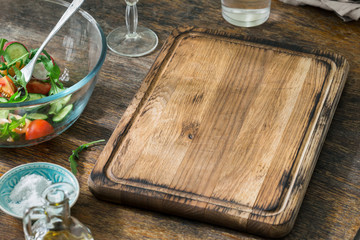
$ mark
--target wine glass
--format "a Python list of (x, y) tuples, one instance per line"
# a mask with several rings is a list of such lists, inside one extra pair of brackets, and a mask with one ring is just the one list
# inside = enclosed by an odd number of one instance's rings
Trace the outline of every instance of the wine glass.
[(107, 37), (107, 44), (110, 50), (120, 55), (124, 56), (133, 57), (137, 57), (145, 55), (153, 51), (156, 47), (158, 43), (158, 38), (156, 34), (151, 30), (145, 27), (137, 26), (138, 20), (137, 4), (138, 0), (125, 0), (127, 5), (125, 14), (126, 26), (121, 26), (113, 30)]

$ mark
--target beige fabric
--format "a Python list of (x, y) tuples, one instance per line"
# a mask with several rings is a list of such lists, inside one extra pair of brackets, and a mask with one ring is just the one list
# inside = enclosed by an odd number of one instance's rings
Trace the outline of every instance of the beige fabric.
[(346, 0), (333, 1), (329, 0), (279, 0), (282, 2), (294, 5), (310, 5), (315, 7), (319, 7), (324, 9), (336, 12), (342, 19), (346, 21), (353, 20), (359, 20), (360, 18), (360, 1), (355, 1), (355, 3), (351, 2), (346, 2)]

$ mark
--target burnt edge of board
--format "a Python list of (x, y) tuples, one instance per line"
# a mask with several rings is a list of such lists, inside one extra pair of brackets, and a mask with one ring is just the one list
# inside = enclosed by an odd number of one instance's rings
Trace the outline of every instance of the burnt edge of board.
[[(122, 197), (123, 194), (131, 194), (137, 196), (150, 196), (152, 192), (158, 201), (168, 201), (173, 198), (183, 199), (182, 203), (194, 201), (199, 203), (199, 199), (195, 199), (191, 197), (178, 196), (161, 191), (146, 188), (141, 186), (152, 186), (159, 189), (164, 188), (178, 192), (182, 191), (175, 189), (169, 189), (168, 186), (157, 185), (142, 179), (126, 179), (125, 182), (131, 182), (140, 185), (128, 185), (113, 181), (111, 176), (107, 175), (109, 165), (113, 158), (115, 153), (122, 143), (122, 139), (131, 128), (134, 119), (138, 114), (144, 102), (152, 91), (153, 81), (156, 77), (160, 68), (167, 60), (172, 53), (171, 49), (175, 48), (178, 39), (188, 35), (198, 34), (211, 35), (218, 37), (230, 38), (253, 44), (264, 45), (273, 50), (296, 54), (304, 54), (315, 57), (319, 61), (324, 63), (330, 68), (330, 63), (334, 63), (337, 68), (344, 66), (347, 71), (348, 63), (344, 57), (334, 52), (326, 51), (318, 49), (311, 49), (304, 46), (300, 46), (279, 42), (236, 34), (217, 30), (192, 27), (180, 27), (174, 29), (162, 47), (159, 54), (155, 60), (153, 65), (148, 72), (153, 74), (145, 76), (144, 82), (148, 82), (148, 89), (141, 97), (134, 112), (127, 122), (120, 135), (118, 135), (113, 143), (113, 150), (103, 166), (101, 172), (92, 172), (89, 179), (89, 186), (92, 193), (96, 196), (102, 199), (114, 202), (122, 203), (139, 207), (139, 204), (135, 204)], [(304, 179), (300, 179), (296, 176), (292, 176), (293, 165), (286, 178), (286, 181), (281, 183), (284, 187), (284, 191), (288, 191), (290, 183), (289, 178), (295, 178), (295, 185), (292, 191), (300, 191), (301, 186), (305, 186), (305, 191), (307, 187)], [(280, 230), (276, 231), (274, 236), (282, 236), (291, 230), (293, 223), (290, 223), (289, 216), (277, 226)], [(335, 112), (334, 108), (337, 104), (342, 92), (342, 88), (337, 93), (335, 98), (330, 107), (326, 106), (322, 111), (321, 118), (324, 114), (329, 115)], [(250, 213), (250, 221), (257, 222), (255, 217), (269, 217), (264, 215), (258, 215), (256, 210), (271, 210), (260, 207)], [(163, 209), (153, 206), (146, 206), (147, 204), (142, 207), (148, 209), (154, 209), (164, 212), (173, 213), (169, 210)], [(225, 213), (231, 209), (230, 207), (215, 204), (218, 209)], [(122, 193), (116, 193), (121, 199), (115, 199), (111, 198), (111, 192), (115, 193), (117, 188)], [(346, 78), (348, 72), (345, 71), (341, 74), (343, 83)], [(107, 186), (102, 187), (95, 184), (99, 181), (107, 184)], [(323, 128), (319, 130), (326, 137), (327, 130)], [(192, 193), (182, 192), (186, 195), (195, 196), (196, 194)], [(293, 210), (289, 215), (297, 215), (297, 211)], [(249, 232), (262, 235), (262, 232), (257, 233), (250, 230)], [(236, 204), (236, 202), (230, 200), (231, 205)], [(251, 226), (247, 226), (247, 230), (254, 228)], [(312, 166), (313, 169), (316, 163), (315, 160)], [(327, 103), (327, 96), (325, 96), (325, 103)], [(215, 205), (213, 203), (205, 202), (208, 204)], [(272, 214), (271, 218), (276, 217)], [(138, 203), (143, 202), (140, 199)], [(313, 106), (316, 108), (317, 103)], [(216, 224), (222, 225), (220, 222)], [(225, 201), (221, 199), (220, 202)], [(273, 229), (268, 231), (275, 231)], [(305, 193), (304, 189), (301, 190)]]

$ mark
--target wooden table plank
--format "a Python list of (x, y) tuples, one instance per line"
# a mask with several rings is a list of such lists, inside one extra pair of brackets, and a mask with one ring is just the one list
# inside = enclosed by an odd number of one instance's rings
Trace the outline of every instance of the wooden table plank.
[[(139, 87), (159, 52), (161, 46), (173, 28), (188, 25), (211, 28), (276, 41), (282, 44), (291, 44), (329, 50), (341, 54), (349, 61), (350, 69), (346, 84), (319, 158), (293, 230), (285, 239), (353, 239), (360, 226), (360, 186), (360, 50), (359, 46), (360, 32), (359, 22), (344, 22), (332, 12), (312, 7), (295, 7), (273, 0), (270, 18), (264, 25), (252, 28), (238, 28), (227, 23), (221, 18), (220, 1), (216, 0), (181, 0), (165, 1), (143, 0), (138, 3), (139, 24), (149, 26), (158, 34), (160, 41), (156, 51), (145, 57), (131, 59), (118, 56), (109, 51), (90, 102), (77, 122), (62, 135), (46, 143), (33, 147), (18, 149), (0, 149), (0, 175), (18, 165), (29, 162), (46, 161), (69, 167), (68, 160), (72, 150), (84, 143), (99, 139), (108, 139)], [(262, 239), (257, 237), (228, 229), (175, 217), (114, 204), (98, 200), (89, 192), (87, 184), (88, 176), (104, 146), (100, 145), (81, 153), (79, 180), (81, 187), (81, 194), (77, 203), (72, 209), (72, 214), (89, 227), (93, 232), (95, 239)], [(87, 0), (83, 6), (99, 23), (106, 34), (119, 25), (124, 23), (125, 2), (115, 0)], [(23, 239), (21, 221), (0, 212), (0, 239)]]

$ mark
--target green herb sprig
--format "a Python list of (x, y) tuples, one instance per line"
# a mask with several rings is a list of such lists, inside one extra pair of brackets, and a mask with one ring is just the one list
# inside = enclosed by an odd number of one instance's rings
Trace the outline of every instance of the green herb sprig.
[(77, 167), (78, 165), (76, 159), (79, 159), (79, 154), (82, 150), (86, 149), (92, 145), (94, 145), (100, 142), (104, 142), (106, 140), (102, 139), (101, 140), (93, 141), (79, 146), (79, 147), (72, 151), (72, 153), (70, 157), (69, 158), (70, 165), (72, 173), (75, 175), (77, 174)]
[(5, 44), (6, 44), (7, 40), (3, 38), (0, 38), (0, 49), (2, 50), (3, 49)]
[(8, 77), (12, 79), (12, 81), (18, 85), (22, 86), (25, 93), (26, 94), (21, 94), (21, 92), (17, 91), (16, 93), (11, 96), (8, 102), (11, 103), (21, 102), (25, 101), (28, 97), (28, 92), (26, 88), (27, 83), (26, 82), (24, 77), (22, 73), (19, 69), (14, 66), (13, 68), (15, 72), (16, 76), (16, 79), (11, 77), (9, 74)]

